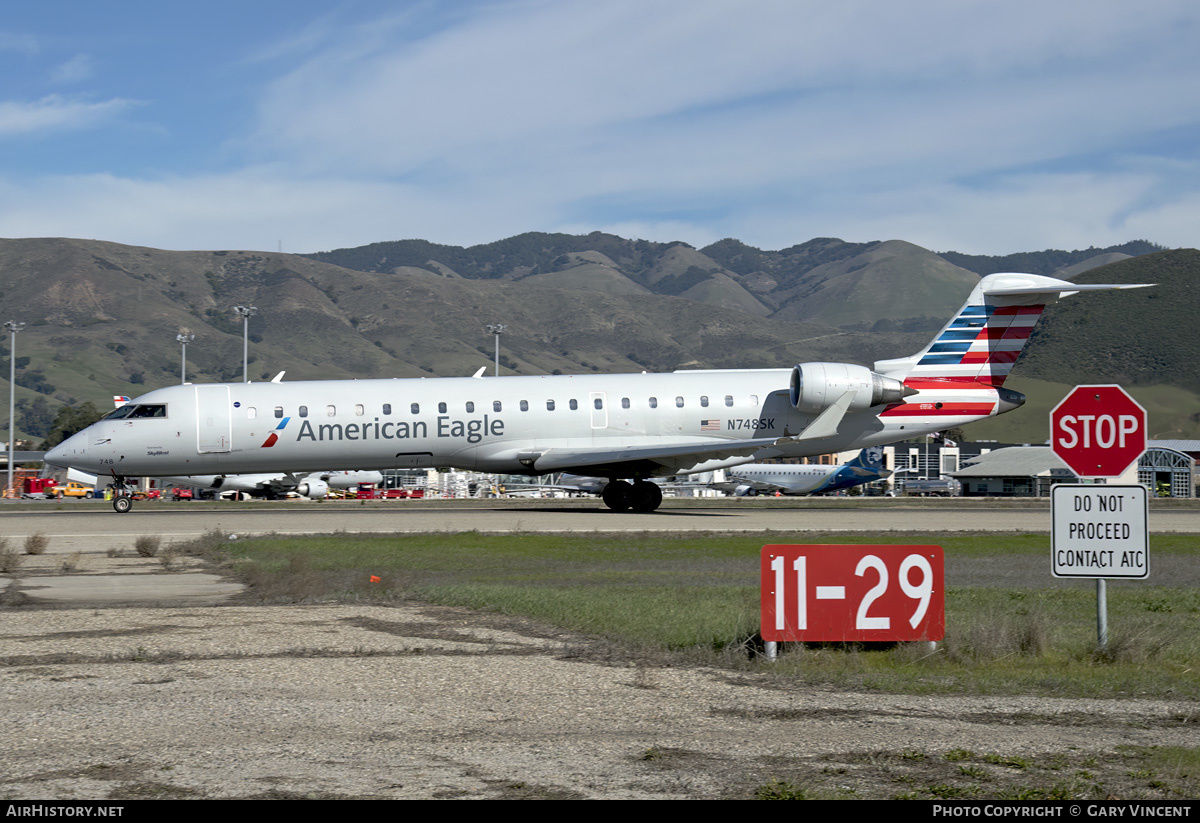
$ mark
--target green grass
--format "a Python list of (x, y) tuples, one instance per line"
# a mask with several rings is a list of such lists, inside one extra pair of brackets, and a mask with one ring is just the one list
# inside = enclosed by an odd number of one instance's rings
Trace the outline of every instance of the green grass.
[[(760, 667), (778, 677), (809, 683), (904, 692), (1040, 693), (1100, 696), (1149, 695), (1200, 698), (1200, 589), (1184, 574), (1163, 575), (1165, 582), (1125, 581), (1109, 584), (1109, 644), (1103, 654), (1096, 650), (1095, 597), (1092, 581), (1053, 580), (1049, 572), (1049, 539), (1047, 535), (905, 534), (903, 543), (942, 545), (947, 559), (946, 639), (932, 652), (922, 644), (874, 647), (788, 644), (778, 663), (768, 665), (754, 655), (759, 616), (758, 557), (764, 543), (896, 543), (896, 535), (760, 534), (674, 536), (660, 533), (567, 535), (469, 533), (369, 536), (337, 534), (302, 538), (261, 537), (230, 545), (233, 567), (259, 602), (429, 602), (524, 618), (624, 645), (635, 655), (681, 654), (711, 664)], [(1200, 535), (1155, 535), (1151, 561), (1189, 569), (1200, 550)], [(996, 575), (1023, 568), (1020, 586)]]

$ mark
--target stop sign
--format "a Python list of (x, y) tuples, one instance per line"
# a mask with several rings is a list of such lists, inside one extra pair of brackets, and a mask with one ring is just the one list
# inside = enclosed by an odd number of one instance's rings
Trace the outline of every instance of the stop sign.
[(1081, 477), (1119, 477), (1139, 458), (1146, 448), (1147, 415), (1145, 409), (1118, 385), (1076, 386), (1050, 413), (1051, 446), (1055, 454), (1067, 464), (1075, 474)]

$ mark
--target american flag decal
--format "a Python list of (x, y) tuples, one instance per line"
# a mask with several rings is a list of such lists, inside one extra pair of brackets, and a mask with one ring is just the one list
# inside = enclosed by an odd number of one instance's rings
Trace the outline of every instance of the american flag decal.
[(700, 431), (720, 431), (721, 425), (721, 421), (718, 419), (705, 419), (700, 421)]

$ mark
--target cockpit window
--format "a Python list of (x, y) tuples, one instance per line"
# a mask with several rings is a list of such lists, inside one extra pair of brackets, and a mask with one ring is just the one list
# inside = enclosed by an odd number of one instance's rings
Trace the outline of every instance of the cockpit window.
[(166, 404), (127, 404), (111, 412), (105, 419), (161, 418), (166, 418)]

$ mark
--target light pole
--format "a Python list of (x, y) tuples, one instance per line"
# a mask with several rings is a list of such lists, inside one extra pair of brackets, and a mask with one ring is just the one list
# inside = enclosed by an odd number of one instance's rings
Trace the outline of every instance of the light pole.
[(500, 335), (507, 332), (507, 326), (503, 324), (490, 324), (486, 326), (487, 332), (495, 336), (495, 376), (499, 377), (499, 347)]
[(15, 346), (16, 334), (24, 328), (25, 324), (9, 320), (3, 326), (11, 332), (10, 353), (10, 399), (9, 408), (8, 441), (7, 482), (5, 494), (6, 496), (12, 493), (13, 479), (14, 446), (15, 391)]
[(249, 318), (257, 314), (257, 307), (251, 306), (248, 307), (239, 305), (234, 307), (234, 311), (243, 318), (243, 335), (244, 339), (243, 352), (243, 376), (245, 382), (249, 382), (248, 373), (248, 324)]
[(186, 384), (186, 348), (188, 343), (194, 341), (195, 335), (184, 330), (179, 334), (177, 334), (176, 339), (181, 345), (182, 352), (181, 367), (181, 384)]

